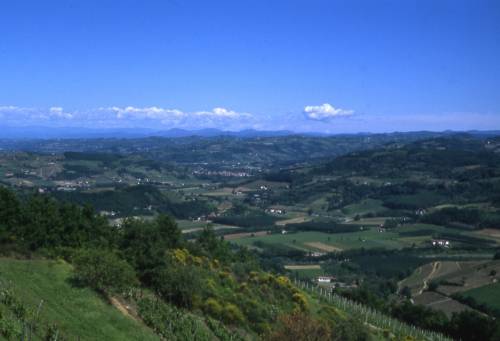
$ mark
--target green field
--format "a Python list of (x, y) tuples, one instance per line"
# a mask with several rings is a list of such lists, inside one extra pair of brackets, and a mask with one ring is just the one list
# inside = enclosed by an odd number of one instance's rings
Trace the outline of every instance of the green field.
[(240, 245), (250, 246), (257, 241), (261, 241), (267, 244), (282, 244), (292, 248), (315, 251), (327, 251), (310, 245), (310, 243), (321, 243), (339, 250), (361, 248), (378, 248), (382, 247), (390, 249), (403, 248), (412, 244), (398, 239), (398, 233), (390, 232), (379, 232), (375, 229), (366, 229), (362, 231), (349, 233), (339, 233), (331, 234), (320, 232), (303, 232), (284, 234), (275, 234), (260, 236), (242, 238), (231, 241)]
[(382, 200), (366, 199), (357, 203), (345, 206), (342, 210), (342, 214), (343, 213), (350, 216), (354, 216), (358, 214), (360, 215), (370, 213), (378, 213), (387, 209), (382, 205)]
[(290, 270), (293, 278), (297, 278), (303, 280), (309, 280), (314, 279), (319, 276), (323, 275), (326, 273), (321, 269), (301, 269), (299, 270)]
[[(484, 236), (479, 237), (474, 231), (466, 231), (448, 228), (436, 225), (419, 223), (403, 225), (393, 229), (389, 229), (379, 232), (378, 226), (384, 223), (387, 218), (383, 217), (376, 217), (350, 221), (346, 224), (360, 227), (360, 231), (341, 233), (330, 233), (314, 231), (302, 231), (294, 233), (268, 235), (249, 237), (244, 237), (231, 241), (240, 245), (251, 246), (256, 242), (262, 242), (269, 245), (282, 245), (294, 249), (309, 251), (336, 251), (361, 248), (378, 248), (397, 249), (415, 246), (429, 246), (431, 238), (437, 238), (441, 236), (446, 239), (451, 238), (452, 247), (463, 245), (472, 245), (476, 242), (493, 240)], [(322, 243), (314, 245), (310, 243)]]
[(90, 289), (74, 287), (71, 283), (71, 266), (62, 261), (32, 260), (17, 260), (0, 258), (0, 279), (12, 288), (21, 301), (31, 307), (37, 307), (43, 299), (43, 303), (40, 314), (41, 320), (49, 324), (55, 323), (63, 335), (73, 340), (79, 339), (84, 340), (159, 340), (152, 331), (140, 323), (124, 315), (114, 307), (108, 303)]
[(488, 285), (466, 291), (461, 294), (465, 296), (474, 298), (475, 301), (481, 304), (484, 304), (492, 308), (500, 310), (500, 283), (495, 283)]

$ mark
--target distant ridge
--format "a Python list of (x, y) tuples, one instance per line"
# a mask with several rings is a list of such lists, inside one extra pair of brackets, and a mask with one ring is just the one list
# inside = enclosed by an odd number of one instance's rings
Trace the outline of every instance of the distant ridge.
[[(188, 130), (176, 128), (165, 130), (158, 130), (143, 128), (118, 128), (100, 129), (68, 127), (61, 127), (53, 128), (37, 126), (17, 127), (0, 127), (0, 139), (59, 139), (82, 138), (136, 138), (157, 136), (162, 137), (175, 138), (195, 136), (204, 137), (229, 136), (246, 138), (259, 137), (284, 136), (298, 134), (293, 132), (284, 130), (274, 131), (262, 131), (250, 129), (238, 131), (227, 131), (215, 129)], [(303, 135), (312, 135), (310, 134), (300, 134)]]
[(285, 130), (263, 130), (247, 129), (239, 131), (227, 131), (214, 128), (210, 128), (197, 130), (191, 130), (176, 128), (164, 130), (157, 130), (145, 128), (102, 128), (98, 129), (75, 127), (52, 127), (34, 126), (18, 127), (0, 126), (0, 139), (9, 140), (54, 139), (83, 139), (106, 138), (135, 138), (156, 137), (173, 138), (196, 137), (229, 137), (244, 138), (275, 137), (295, 135), (314, 137), (339, 136), (367, 136), (381, 134), (402, 134), (409, 133), (427, 135), (440, 134), (445, 135), (449, 134), (466, 133), (471, 135), (487, 137), (500, 135), (500, 130), (482, 131), (475, 130), (467, 131), (453, 131), (449, 130), (440, 132), (423, 131), (405, 132), (372, 133), (368, 132), (348, 133), (296, 132)]

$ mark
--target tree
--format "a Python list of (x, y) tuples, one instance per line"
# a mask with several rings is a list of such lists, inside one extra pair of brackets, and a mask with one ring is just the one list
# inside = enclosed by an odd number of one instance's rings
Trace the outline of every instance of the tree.
[(191, 308), (201, 297), (205, 284), (203, 280), (202, 281), (203, 272), (200, 268), (189, 265), (169, 264), (168, 265), (160, 267), (154, 270), (152, 276), (152, 285), (158, 295), (165, 300), (182, 307)]
[(498, 325), (496, 325), (495, 321), (474, 311), (465, 311), (453, 315), (450, 324), (451, 326), (450, 331), (452, 336), (457, 339), (474, 341), (491, 340), (495, 340), (494, 335), (498, 335), (499, 329)]
[(159, 232), (166, 247), (170, 249), (179, 247), (181, 243), (182, 233), (178, 227), (175, 221), (169, 216), (161, 214), (155, 219), (155, 224)]
[(448, 319), (444, 313), (440, 311), (433, 310), (427, 307), (419, 305), (414, 305), (408, 301), (398, 304), (394, 304), (391, 308), (391, 312), (392, 316), (407, 323), (413, 324), (422, 328), (437, 331), (443, 331), (448, 321)]
[(436, 281), (431, 281), (428, 286), (428, 291), (436, 291), (438, 289), (439, 285), (440, 284)]
[(12, 238), (12, 230), (17, 227), (20, 222), (21, 213), (20, 209), (20, 205), (18, 200), (14, 193), (6, 188), (0, 186), (0, 244), (8, 239)]
[(218, 261), (226, 262), (230, 261), (232, 255), (229, 246), (227, 242), (218, 238), (215, 234), (213, 228), (208, 224), (203, 230), (199, 236), (197, 240), (197, 244), (204, 250), (213, 258), (220, 260)]
[(398, 221), (395, 219), (386, 219), (384, 223), (384, 228), (388, 229), (392, 229), (397, 227), (398, 225)]
[(127, 262), (123, 260), (114, 252), (103, 249), (81, 249), (73, 258), (74, 271), (76, 279), (81, 283), (101, 292), (108, 294), (115, 293), (121, 293), (139, 284), (138, 283), (134, 270)]
[(142, 281), (146, 284), (150, 284), (152, 279), (152, 270), (165, 265), (165, 255), (167, 250), (179, 247), (182, 243), (182, 235), (175, 222), (169, 217), (161, 214), (154, 222), (135, 219), (126, 219), (122, 225), (123, 232), (120, 244), (121, 249), (126, 258), (135, 268), (138, 272)]
[(411, 290), (408, 286), (404, 286), (402, 290), (401, 291), (401, 295), (402, 295), (407, 298), (410, 299), (412, 295)]
[(24, 208), (23, 217), (24, 222), (20, 234), (25, 243), (32, 251), (42, 247), (49, 248), (62, 245), (62, 239), (65, 235), (64, 224), (60, 216), (59, 207), (57, 201), (45, 195), (33, 195), (28, 201)]

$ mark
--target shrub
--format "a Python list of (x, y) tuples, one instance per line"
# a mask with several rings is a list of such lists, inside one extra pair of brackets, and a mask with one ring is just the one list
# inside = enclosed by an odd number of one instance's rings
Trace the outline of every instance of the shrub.
[(191, 308), (198, 304), (201, 296), (207, 291), (207, 287), (205, 287), (205, 273), (199, 267), (195, 267), (191, 265), (167, 264), (166, 265), (155, 270), (152, 275), (153, 281), (153, 287), (162, 298), (181, 307)]
[(222, 311), (222, 307), (220, 303), (214, 298), (209, 298), (205, 301), (204, 306), (204, 310), (209, 314), (217, 318), (221, 316)]
[(108, 293), (121, 293), (139, 284), (138, 283), (134, 270), (128, 263), (120, 258), (114, 253), (110, 251), (101, 249), (92, 250), (90, 249), (83, 249), (76, 254), (73, 260), (75, 277), (81, 283), (101, 292)]
[(313, 319), (308, 315), (301, 313), (294, 313), (289, 315), (284, 315), (279, 318), (278, 327), (266, 335), (264, 339), (268, 341), (281, 341), (285, 340), (304, 341), (315, 341), (332, 340), (332, 331), (328, 324), (322, 321)]
[(302, 311), (307, 311), (308, 309), (308, 303), (306, 298), (303, 294), (299, 293), (295, 293), (294, 295), (293, 293), (293, 301), (298, 304), (298, 305)]
[(244, 316), (240, 310), (237, 306), (231, 303), (228, 303), (224, 308), (223, 313), (223, 317), (226, 322), (231, 323), (238, 323), (243, 321), (244, 320)]

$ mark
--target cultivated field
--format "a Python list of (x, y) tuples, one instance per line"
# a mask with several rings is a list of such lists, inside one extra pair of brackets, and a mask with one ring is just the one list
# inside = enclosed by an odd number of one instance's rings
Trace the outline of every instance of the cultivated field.
[(320, 242), (307, 242), (309, 243), (305, 243), (305, 245), (319, 250), (321, 251), (330, 252), (335, 252), (342, 251), (342, 249), (341, 248), (330, 245)]
[(475, 301), (481, 304), (484, 304), (492, 308), (500, 310), (500, 283), (497, 282), (492, 284), (486, 285), (479, 288), (472, 289), (464, 292), (462, 294), (467, 297), (471, 297), (475, 299)]
[(284, 268), (288, 270), (308, 270), (321, 269), (321, 266), (318, 264), (311, 264), (307, 265), (285, 265)]
[(433, 309), (443, 311), (449, 318), (454, 313), (458, 313), (467, 310), (472, 310), (471, 308), (453, 299), (435, 292), (426, 292), (414, 297), (414, 302), (428, 307)]
[(244, 238), (252, 238), (252, 239), (267, 235), (268, 235), (269, 231), (259, 231), (255, 232), (248, 232), (238, 233), (228, 234), (224, 235), (224, 239), (227, 240), (236, 240)]
[(311, 218), (307, 216), (301, 216), (297, 217), (288, 219), (280, 220), (275, 223), (275, 225), (280, 226), (284, 226), (288, 224), (296, 224), (305, 222), (311, 220)]
[(291, 271), (294, 278), (296, 278), (306, 280), (314, 280), (317, 276), (324, 275), (324, 272), (319, 264), (307, 264), (305, 265), (286, 265), (283, 267), (287, 270)]
[[(458, 312), (468, 308), (468, 307), (450, 297), (452, 294), (461, 293), (465, 296), (471, 296), (479, 303), (487, 304), (491, 302), (492, 307), (500, 307), (500, 285), (496, 283), (497, 279), (497, 274), (500, 270), (500, 261), (436, 261), (424, 265), (416, 269), (410, 276), (399, 283), (399, 290), (405, 287), (409, 287), (416, 303), (422, 304), (444, 312), (449, 315), (454, 312)], [(431, 282), (437, 283), (436, 292), (426, 292)]]
[(399, 240), (397, 233), (389, 232), (379, 232), (375, 229), (366, 229), (358, 232), (344, 233), (337, 233), (333, 234), (313, 231), (282, 234), (265, 234), (258, 236), (251, 237), (251, 233), (244, 233), (232, 235), (229, 239), (240, 245), (251, 245), (258, 240), (268, 244), (281, 244), (293, 248), (298, 248), (313, 251), (324, 251), (331, 252), (340, 250), (360, 248), (377, 248), (384, 247), (390, 249), (396, 249), (411, 246), (411, 243)]

